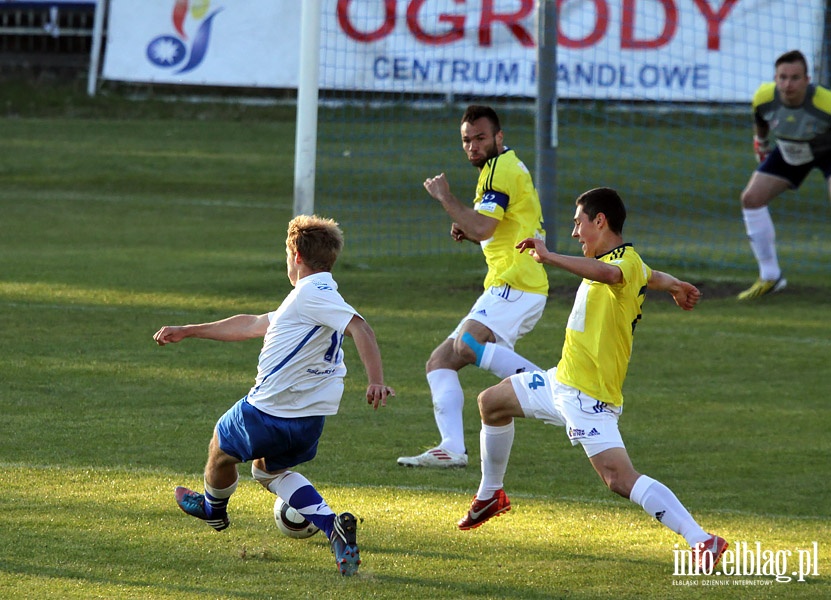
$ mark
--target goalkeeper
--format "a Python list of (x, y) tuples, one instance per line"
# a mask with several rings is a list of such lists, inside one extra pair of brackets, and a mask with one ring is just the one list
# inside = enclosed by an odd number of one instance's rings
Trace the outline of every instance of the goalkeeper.
[[(759, 266), (759, 278), (752, 286), (738, 295), (738, 300), (751, 300), (783, 289), (786, 285), (777, 257), (774, 226), (768, 207), (770, 201), (788, 189), (797, 189), (813, 168), (821, 169), (827, 182), (831, 176), (831, 91), (810, 82), (806, 59), (801, 52), (794, 50), (781, 55), (775, 62), (775, 81), (762, 84), (753, 97), (753, 111), (755, 122), (754, 147), (759, 164), (741, 195), (742, 213), (751, 248)], [(774, 146), (771, 134), (776, 141)]]

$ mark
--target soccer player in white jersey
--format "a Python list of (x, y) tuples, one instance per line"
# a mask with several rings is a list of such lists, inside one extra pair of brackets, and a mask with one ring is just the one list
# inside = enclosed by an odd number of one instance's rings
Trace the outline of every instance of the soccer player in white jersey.
[(682, 535), (694, 550), (701, 569), (710, 573), (728, 545), (723, 538), (705, 532), (667, 486), (635, 471), (623, 443), (618, 425), (623, 403), (622, 387), (628, 367), (635, 327), (639, 322), (647, 288), (669, 292), (682, 310), (693, 310), (701, 294), (693, 285), (648, 267), (630, 244), (623, 241), (622, 232), (626, 211), (618, 193), (608, 187), (589, 190), (577, 199), (572, 236), (581, 244), (584, 257), (568, 256), (550, 252), (541, 240), (531, 238), (521, 241), (516, 248), (543, 263), (583, 277), (568, 321), (559, 365), (547, 371), (527, 372), (514, 375), (481, 393), (478, 399), (482, 424), (480, 436), (482, 480), (468, 512), (458, 523), (459, 529), (470, 530), (512, 508), (502, 486), (513, 441), (515, 418), (533, 418), (564, 428), (572, 445), (581, 444), (590, 462), (610, 490), (634, 502), (673, 531)]
[(548, 281), (544, 268), (530, 257), (515, 251), (516, 243), (528, 237), (545, 238), (540, 203), (530, 173), (514, 151), (504, 145), (502, 128), (496, 112), (488, 106), (472, 105), (465, 110), (460, 127), (463, 148), (471, 164), (478, 169), (479, 174), (473, 206), (464, 205), (454, 195), (444, 174), (426, 179), (424, 186), (428, 193), (439, 202), (453, 220), (450, 233), (455, 242), (471, 241), (480, 245), (488, 267), (483, 293), (451, 334), (432, 353), (426, 365), (427, 379), (431, 392), (435, 419), (441, 438), (439, 445), (418, 455), (398, 458), (398, 464), (411, 467), (465, 467), (468, 461), (463, 428), (464, 395), (457, 372), (470, 363), (493, 373), (501, 379), (517, 372), (538, 369), (535, 365), (514, 351), (515, 342), (532, 329), (541, 316), (547, 299)]
[[(794, 50), (781, 55), (775, 62), (775, 81), (762, 84), (753, 96), (754, 134), (754, 147), (759, 164), (741, 195), (742, 213), (751, 248), (759, 266), (759, 277), (752, 286), (738, 295), (738, 300), (751, 300), (782, 289), (787, 285), (778, 261), (774, 225), (768, 208), (769, 202), (787, 190), (798, 189), (811, 170), (816, 168), (822, 171), (831, 195), (831, 91), (818, 85), (811, 84), (805, 57), (801, 52)], [(775, 139), (775, 148), (771, 139), (771, 134)]]
[(181, 486), (175, 488), (175, 501), (185, 513), (203, 520), (219, 532), (228, 527), (227, 502), (238, 486), (237, 463), (252, 461), (252, 477), (327, 534), (341, 574), (353, 575), (361, 562), (356, 539), (356, 518), (347, 512), (336, 515), (312, 484), (292, 468), (315, 457), (326, 416), (337, 414), (342, 395), (346, 370), (341, 346), (345, 335), (352, 338), (369, 380), (365, 399), (375, 410), (396, 393), (384, 383), (381, 355), (372, 328), (342, 297), (330, 272), (343, 246), (343, 235), (336, 222), (315, 216), (298, 216), (289, 223), (286, 244), (287, 276), (294, 288), (275, 311), (259, 315), (240, 314), (219, 321), (192, 325), (162, 327), (153, 337), (161, 347), (190, 337), (224, 341), (264, 338), (255, 383), (251, 390), (218, 420), (211, 440), (204, 475), (204, 495)]

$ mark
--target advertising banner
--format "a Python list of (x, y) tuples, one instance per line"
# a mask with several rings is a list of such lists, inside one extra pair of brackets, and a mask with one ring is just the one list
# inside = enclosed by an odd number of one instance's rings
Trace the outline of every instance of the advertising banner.
[[(789, 49), (801, 49), (813, 65), (821, 47), (824, 1), (815, 0), (558, 0), (557, 88), (559, 98), (710, 102), (746, 102), (760, 82), (772, 78), (774, 58)], [(535, 97), (536, 93), (536, 0), (322, 0), (320, 86), (324, 89)], [(119, 80), (233, 86), (296, 87), (298, 81), (301, 1), (288, 0), (149, 0), (138, 5), (130, 0), (111, 0), (104, 77)]]
[(139, 3), (132, 0), (111, 0), (103, 77), (116, 80), (182, 84), (292, 88), (297, 86), (298, 54), (301, 2), (285, 0), (149, 0)]

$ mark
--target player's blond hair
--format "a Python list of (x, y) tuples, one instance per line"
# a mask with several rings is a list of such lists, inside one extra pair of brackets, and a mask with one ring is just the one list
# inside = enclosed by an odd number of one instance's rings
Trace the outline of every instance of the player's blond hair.
[(291, 252), (300, 255), (307, 266), (315, 271), (331, 271), (344, 245), (343, 235), (338, 223), (331, 219), (320, 217), (316, 215), (300, 215), (289, 221), (286, 242), (287, 249)]

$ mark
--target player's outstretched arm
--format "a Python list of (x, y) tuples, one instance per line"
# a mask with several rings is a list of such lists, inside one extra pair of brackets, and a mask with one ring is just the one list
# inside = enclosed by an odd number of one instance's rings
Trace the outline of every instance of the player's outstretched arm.
[(373, 329), (360, 317), (355, 314), (346, 328), (345, 334), (352, 337), (361, 360), (365, 368), (369, 382), (366, 393), (367, 402), (375, 409), (379, 406), (386, 406), (387, 396), (395, 396), (394, 389), (385, 385), (384, 380), (381, 356)]
[(155, 333), (153, 338), (160, 347), (170, 343), (176, 343), (190, 337), (223, 341), (240, 341), (264, 336), (268, 326), (268, 314), (258, 315), (239, 314), (216, 322), (178, 326), (165, 326)]
[(570, 256), (549, 251), (542, 240), (535, 238), (528, 238), (521, 241), (516, 247), (521, 253), (528, 249), (530, 255), (538, 262), (560, 268), (578, 276), (606, 284), (613, 285), (622, 282), (622, 272), (618, 267), (598, 260), (594, 258)]
[(665, 291), (670, 293), (678, 306), (684, 310), (692, 310), (700, 299), (701, 293), (695, 286), (687, 282), (682, 281), (671, 275), (654, 269), (648, 283), (648, 288), (654, 290)]

